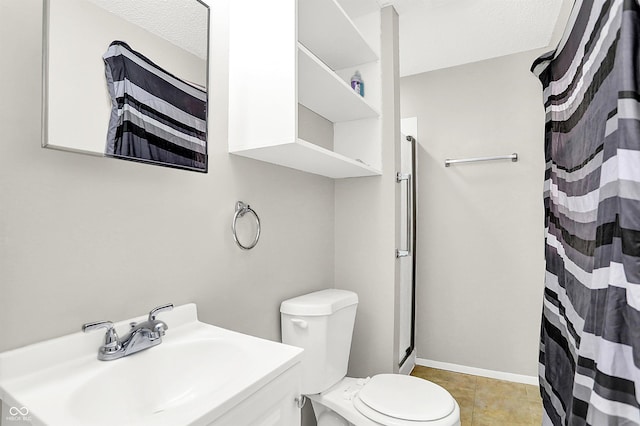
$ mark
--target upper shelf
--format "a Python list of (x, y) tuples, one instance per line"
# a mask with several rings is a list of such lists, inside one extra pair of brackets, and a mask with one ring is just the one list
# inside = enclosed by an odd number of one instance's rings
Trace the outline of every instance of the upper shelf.
[(298, 42), (298, 102), (313, 111), (334, 123), (369, 118), (374, 118), (380, 115), (378, 111), (367, 102), (365, 98), (356, 93), (351, 87), (302, 45)]
[(361, 33), (336, 0), (298, 0), (298, 41), (311, 51), (333, 70), (343, 69), (348, 67), (376, 61), (380, 58), (365, 40)]

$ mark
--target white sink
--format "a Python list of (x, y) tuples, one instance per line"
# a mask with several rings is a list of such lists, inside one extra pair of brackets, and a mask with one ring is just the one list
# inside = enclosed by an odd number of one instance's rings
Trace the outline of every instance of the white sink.
[[(96, 358), (104, 333), (99, 331), (91, 334), (77, 333), (0, 354), (0, 398), (4, 402), (3, 419), (7, 418), (7, 408), (16, 407), (11, 412), (35, 425), (172, 425), (209, 424), (264, 385), (299, 362), (301, 349), (233, 332), (197, 321), (196, 305), (188, 304), (160, 315), (169, 327), (161, 344), (135, 354), (112, 361), (100, 361)], [(129, 322), (144, 319), (140, 317), (118, 323), (116, 327), (121, 336), (125, 333)], [(6, 424), (13, 423), (10, 417)]]
[(111, 407), (117, 407), (119, 423), (129, 424), (140, 418), (151, 418), (155, 415), (164, 411), (178, 408), (199, 398), (206, 398), (228, 385), (238, 373), (237, 366), (246, 364), (249, 358), (242, 348), (223, 339), (204, 339), (179, 342), (166, 342), (148, 350), (114, 361), (102, 362), (101, 368), (69, 395), (67, 410), (80, 423), (90, 420), (90, 424), (114, 424), (108, 419), (103, 419), (106, 400)]

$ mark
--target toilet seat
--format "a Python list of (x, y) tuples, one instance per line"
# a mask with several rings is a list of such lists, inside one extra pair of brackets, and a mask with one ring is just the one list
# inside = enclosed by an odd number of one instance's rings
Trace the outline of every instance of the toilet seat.
[[(314, 405), (316, 415), (327, 409), (334, 411), (352, 424), (358, 426), (460, 426), (460, 412), (459, 407), (453, 398), (447, 391), (432, 383), (415, 377), (391, 374), (392, 378), (384, 378), (385, 375), (377, 375), (370, 379), (362, 379), (346, 377), (329, 389), (319, 394), (307, 395)], [(374, 394), (386, 387), (386, 392), (394, 394), (402, 393), (402, 387), (407, 386), (413, 390), (414, 381), (427, 383), (427, 389), (418, 384), (419, 403), (414, 402), (411, 406), (423, 406), (427, 404), (433, 389), (431, 385), (444, 392), (444, 403), (445, 407), (440, 412), (450, 411), (444, 417), (430, 421), (410, 420), (389, 416), (380, 411), (385, 409), (374, 403), (367, 394)], [(364, 393), (363, 397), (379, 409), (372, 408), (363, 402), (358, 394), (371, 383), (369, 391)], [(400, 417), (411, 417), (412, 410), (410, 409)], [(382, 380), (377, 378), (379, 376), (383, 376)], [(436, 398), (439, 391), (435, 391)]]
[(373, 377), (368, 381), (353, 399), (353, 404), (358, 411), (370, 419), (379, 423), (390, 426), (400, 426), (430, 423), (449, 416), (455, 409), (454, 399), (447, 391), (438, 385), (428, 381), (410, 376), (394, 374), (381, 374)]

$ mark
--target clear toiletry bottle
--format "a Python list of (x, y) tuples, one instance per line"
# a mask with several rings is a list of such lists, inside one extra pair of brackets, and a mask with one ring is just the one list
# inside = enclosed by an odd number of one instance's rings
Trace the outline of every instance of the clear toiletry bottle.
[(361, 75), (357, 70), (354, 75), (351, 78), (351, 86), (353, 90), (357, 93), (362, 96), (364, 96), (364, 84), (362, 80)]

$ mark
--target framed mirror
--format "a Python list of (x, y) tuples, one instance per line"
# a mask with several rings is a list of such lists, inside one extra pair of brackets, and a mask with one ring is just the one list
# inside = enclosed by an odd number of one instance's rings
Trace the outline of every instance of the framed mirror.
[(43, 147), (96, 155), (203, 172), (207, 171), (208, 54), (210, 15), (209, 7), (199, 0), (44, 0), (44, 58)]

